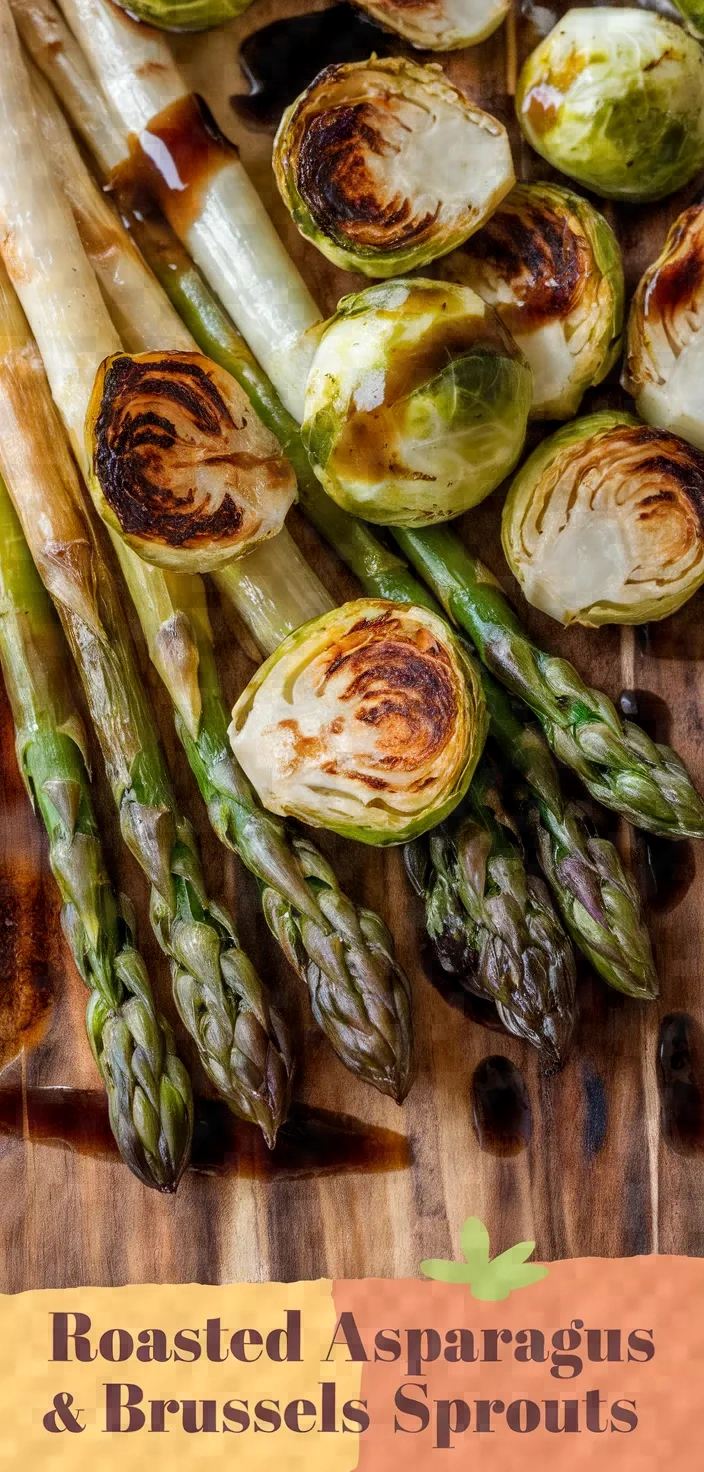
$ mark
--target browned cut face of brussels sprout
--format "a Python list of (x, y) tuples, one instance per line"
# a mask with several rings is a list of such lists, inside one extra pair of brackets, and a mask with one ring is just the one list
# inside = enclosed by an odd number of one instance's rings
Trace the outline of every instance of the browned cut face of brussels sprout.
[(221, 566), (279, 530), (296, 493), (295, 474), (273, 434), (263, 425), (243, 391), (231, 376), (202, 355), (185, 351), (114, 355), (101, 365), (87, 417), (86, 428), (90, 491), (102, 518), (146, 561), (186, 571), (203, 571)]
[(394, 276), (422, 265), (455, 246), (481, 225), (515, 182), (508, 136), (499, 122), (475, 106), (445, 78), (439, 66), (422, 66), (398, 57), (328, 67), (284, 114), (274, 146), (274, 169), (281, 194), (302, 234), (338, 265), (376, 277)]
[(355, 0), (356, 4), (373, 16), (382, 26), (402, 36), (414, 46), (424, 49), (447, 51), (475, 44), (490, 35), (504, 19), (509, 7), (509, 0)]
[(704, 451), (704, 206), (697, 205), (684, 212), (673, 225), (661, 255), (646, 272), (635, 293), (629, 320), (623, 385), (636, 399), (639, 413), (649, 423), (663, 429), (670, 429)]
[(444, 620), (424, 608), (364, 598), (339, 607), (293, 632), (261, 667), (235, 705), (230, 731), (231, 747), (267, 808), (375, 846), (402, 842), (433, 827), (453, 810), (467, 789), (484, 744), (488, 721), (481, 683), (475, 665)]
[(514, 479), (503, 513), (502, 536), (505, 555), (529, 602), (564, 624), (643, 623), (673, 614), (704, 582), (704, 455), (678, 437), (642, 424), (630, 415), (607, 411), (568, 424), (540, 445)]
[(528, 141), (551, 165), (604, 197), (633, 201), (657, 200), (685, 185), (704, 165), (704, 56), (698, 43), (675, 23), (647, 9), (596, 6), (569, 10), (527, 59), (520, 75), (516, 98), (517, 118)]
[(447, 520), (479, 503), (512, 471), (523, 448), (532, 388), (531, 374), (524, 357), (494, 311), (473, 290), (451, 283), (414, 278), (379, 283), (343, 300), (321, 335), (308, 378), (302, 435), (314, 469), (330, 497), (347, 510), (383, 525), (412, 526)]
[(570, 418), (577, 412), (584, 391), (604, 379), (620, 352), (624, 294), (623, 270), (618, 242), (606, 220), (587, 200), (556, 184), (518, 184), (479, 232), (435, 266), (434, 274), (470, 287), (493, 306), (529, 362), (533, 375), (532, 418)]

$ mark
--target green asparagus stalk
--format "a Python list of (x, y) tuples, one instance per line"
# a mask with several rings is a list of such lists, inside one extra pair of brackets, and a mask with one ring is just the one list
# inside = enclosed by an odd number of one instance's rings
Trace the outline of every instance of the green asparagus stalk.
[(221, 841), (237, 854), (258, 880), (265, 918), (280, 947), (308, 991), (314, 1017), (343, 1063), (364, 1081), (401, 1102), (409, 1090), (412, 1068), (412, 1025), (409, 981), (395, 957), (392, 935), (376, 913), (352, 902), (341, 890), (332, 867), (305, 836), (265, 810), (231, 752), (227, 732), (230, 717), (220, 687), (207, 613), (204, 608), (190, 618), (197, 636), (203, 716), (197, 737), (193, 738), (185, 722), (177, 715), (177, 729), (208, 809), (211, 822)]
[[(361, 1078), (401, 1101), (410, 1087), (411, 1025), (408, 981), (395, 958), (391, 934), (376, 914), (351, 902), (342, 892), (332, 869), (310, 842), (265, 812), (231, 753), (226, 733), (229, 719), (218, 679), (203, 582), (200, 578), (161, 574), (118, 545), (123, 570), (152, 656), (169, 640), (169, 668), (175, 670), (174, 648), (184, 649), (182, 684), (191, 697), (174, 702), (176, 727), (219, 838), (239, 855), (259, 881), (264, 913), (276, 939), (308, 989), (314, 1014), (343, 1062)], [(87, 171), (45, 87), (36, 86), (35, 101), (44, 142), (115, 321), (134, 351), (163, 344), (196, 347)], [(270, 640), (272, 624), (278, 630), (283, 598), (289, 597), (294, 608), (304, 596), (312, 617), (333, 606), (286, 532), (271, 544), (270, 556), (281, 558), (281, 577), (275, 602), (256, 597), (257, 550), (221, 575), (249, 593), (250, 608), (256, 607), (258, 639)], [(173, 699), (174, 678), (167, 682)], [(134, 283), (141, 264), (142, 280)]]
[(62, 926), (79, 972), (90, 993), (86, 1022), (91, 1049), (107, 1092), (112, 1131), (125, 1162), (144, 1184), (164, 1192), (174, 1192), (189, 1159), (193, 1120), (191, 1081), (177, 1054), (171, 1027), (156, 1009), (144, 962), (135, 945), (128, 902), (118, 903), (107, 874), (84, 754), (85, 740), (81, 720), (71, 698), (67, 652), (48, 597), (37, 572), (4, 483), (0, 479), (0, 661), (14, 716), (18, 762), (34, 807), (39, 810), (48, 835), (51, 866), (62, 897)]
[(527, 874), (517, 834), (505, 811), (491, 764), (484, 758), (474, 779), (467, 799), (454, 817), (428, 836), (405, 846), (406, 868), (414, 888), (426, 905), (426, 925), (442, 965), (471, 991), (494, 1002), (507, 1030), (539, 1047), (551, 1071), (562, 1063), (574, 1029), (576, 976), (573, 952), (555, 915), (544, 881)]
[(704, 804), (679, 756), (667, 746), (654, 743), (635, 722), (622, 721), (610, 699), (599, 690), (587, 687), (569, 661), (546, 654), (529, 638), (495, 578), (448, 527), (440, 526), (421, 531), (394, 529), (396, 543), (437, 594), (448, 615), (469, 633), (485, 665), (509, 690), (531, 708), (539, 720), (555, 756), (577, 772), (593, 797), (643, 829), (671, 838), (704, 837)]
[[(564, 801), (557, 771), (543, 734), (517, 717), (508, 694), (486, 669), (483, 684), (492, 721), (492, 734), (529, 786), (528, 815), (535, 832), (542, 864), (566, 926), (578, 946), (608, 984), (637, 998), (657, 996), (658, 984), (637, 888), (612, 842), (592, 837), (580, 807)], [(307, 517), (359, 579), (366, 594), (403, 602), (412, 602), (439, 611), (435, 596), (417, 579), (402, 557), (385, 545), (370, 527), (342, 510), (323, 491), (308, 460), (297, 425), (167, 224), (154, 212), (143, 211), (130, 223), (143, 253), (203, 352), (229, 370), (245, 388), (262, 419), (279, 438), (296, 470), (301, 504)], [(267, 547), (257, 552), (259, 587), (264, 587)], [(301, 607), (291, 618), (291, 627), (310, 615)], [(231, 597), (235, 588), (219, 579), (222, 590)]]
[(151, 884), (150, 916), (156, 936), (169, 959), (175, 1000), (210, 1078), (238, 1115), (258, 1123), (270, 1144), (288, 1108), (292, 1068), (290, 1045), (284, 1024), (270, 1004), (255, 970), (241, 948), (227, 912), (206, 896), (195, 835), (176, 803), (160, 742), (140, 679), (121, 607), (121, 596), (86, 509), (77, 476), (25, 318), (4, 270), (0, 274), (0, 463), (39, 573), (56, 605), (83, 682), (119, 815), (122, 834)]

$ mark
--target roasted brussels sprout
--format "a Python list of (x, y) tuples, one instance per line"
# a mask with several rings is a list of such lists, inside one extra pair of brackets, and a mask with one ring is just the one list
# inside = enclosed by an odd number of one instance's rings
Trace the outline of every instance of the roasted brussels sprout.
[(639, 413), (648, 423), (674, 432), (704, 450), (704, 206), (693, 206), (681, 215), (671, 229), (661, 255), (645, 273), (634, 296), (629, 320), (623, 385), (636, 399)]
[(433, 274), (469, 287), (491, 304), (525, 355), (533, 374), (531, 417), (563, 419), (576, 415), (585, 389), (601, 382), (616, 360), (620, 349), (623, 320), (624, 287), (623, 270), (618, 242), (604, 217), (586, 200), (557, 184), (518, 184), (479, 233), (438, 263)]
[(116, 0), (120, 7), (139, 20), (159, 29), (172, 32), (203, 32), (226, 24), (247, 9), (252, 0)]
[(235, 705), (230, 731), (232, 749), (268, 809), (373, 845), (401, 843), (429, 829), (452, 811), (467, 789), (484, 744), (488, 722), (480, 680), (470, 657), (444, 620), (424, 608), (362, 598), (337, 608), (291, 634), (261, 667)]
[(572, 422), (543, 442), (516, 475), (504, 508), (502, 534), (505, 555), (529, 602), (564, 624), (576, 622), (590, 626), (612, 623), (631, 624), (660, 619), (677, 610), (704, 582), (704, 454), (673, 435), (644, 425), (628, 414), (606, 411)]
[(396, 275), (421, 266), (460, 243), (482, 224), (515, 182), (508, 134), (499, 122), (470, 103), (436, 65), (422, 66), (401, 58), (373, 59), (369, 61), (328, 67), (284, 114), (275, 140), (273, 161), (280, 192), (301, 233), (337, 265), (379, 278)]
[(704, 165), (704, 60), (699, 45), (675, 23), (645, 9), (596, 7), (570, 10), (529, 56), (520, 75), (516, 99), (517, 117), (528, 141), (553, 166), (605, 197), (633, 201), (657, 200), (686, 184)]
[(509, 0), (410, 0), (373, 0), (355, 0), (356, 4), (372, 15), (381, 26), (402, 36), (416, 47), (429, 50), (448, 51), (475, 44), (492, 34), (504, 19), (509, 7)]
[(147, 562), (184, 571), (205, 571), (218, 568), (280, 530), (297, 491), (295, 474), (273, 434), (260, 421), (244, 392), (228, 373), (198, 353), (172, 351), (114, 355), (101, 364), (86, 418), (86, 439), (90, 491), (101, 517)]
[(467, 287), (417, 278), (380, 284), (343, 299), (322, 333), (307, 382), (303, 437), (316, 473), (330, 496), (341, 506), (374, 522), (407, 527), (450, 519), (484, 499), (513, 468), (523, 446), (532, 388), (529, 366), (495, 312)]

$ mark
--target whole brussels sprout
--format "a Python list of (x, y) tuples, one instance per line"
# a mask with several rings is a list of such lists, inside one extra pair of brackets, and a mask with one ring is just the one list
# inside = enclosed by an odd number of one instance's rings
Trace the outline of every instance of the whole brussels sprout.
[(629, 320), (623, 385), (636, 399), (639, 414), (649, 423), (680, 435), (704, 451), (704, 206), (694, 206), (683, 213), (672, 226), (661, 254), (643, 276), (634, 296)]
[(108, 525), (147, 562), (188, 572), (207, 571), (220, 567), (280, 530), (296, 494), (296, 475), (273, 434), (262, 424), (244, 392), (228, 373), (197, 352), (166, 351), (135, 354), (120, 353), (106, 359), (99, 370), (85, 422), (89, 488), (97, 510)]
[(407, 0), (355, 0), (356, 4), (370, 14), (383, 27), (400, 35), (417, 48), (441, 51), (448, 51), (475, 44), (492, 34), (503, 20), (509, 8), (509, 0), (415, 0), (409, 5)]
[(173, 32), (203, 32), (224, 25), (245, 11), (252, 0), (127, 0), (116, 0), (120, 7), (139, 20), (162, 30)]
[(704, 165), (704, 57), (697, 43), (674, 23), (649, 10), (599, 7), (570, 10), (527, 59), (520, 75), (516, 98), (517, 117), (528, 142), (553, 166), (605, 197), (633, 201), (657, 200), (686, 184)]
[(517, 185), (479, 232), (436, 265), (434, 275), (470, 287), (491, 304), (525, 355), (533, 374), (532, 418), (566, 419), (576, 415), (585, 389), (602, 382), (620, 352), (624, 304), (624, 277), (619, 245), (605, 218), (586, 200), (560, 185), (532, 183)]
[(481, 682), (470, 656), (444, 620), (426, 609), (374, 599), (359, 599), (337, 608), (291, 634), (257, 672), (235, 705), (229, 731), (232, 749), (266, 808), (372, 845), (400, 844), (434, 826), (452, 811), (466, 792), (485, 741), (488, 723)]
[(498, 121), (469, 102), (436, 65), (422, 66), (402, 58), (373, 59), (368, 61), (327, 67), (284, 114), (275, 140), (273, 162), (280, 192), (299, 230), (338, 266), (382, 279), (417, 268), (454, 247), (482, 224), (515, 181), (507, 132)]
[(375, 523), (408, 527), (451, 519), (485, 498), (514, 467), (523, 446), (532, 388), (529, 365), (494, 311), (467, 287), (415, 278), (376, 285), (343, 299), (321, 335), (309, 375), (302, 432), (314, 469), (329, 495), (342, 507)]
[(516, 475), (503, 511), (502, 538), (505, 555), (529, 602), (564, 624), (634, 624), (661, 619), (677, 610), (704, 582), (704, 455), (674, 435), (644, 425), (628, 414), (606, 411), (572, 422), (543, 442)]

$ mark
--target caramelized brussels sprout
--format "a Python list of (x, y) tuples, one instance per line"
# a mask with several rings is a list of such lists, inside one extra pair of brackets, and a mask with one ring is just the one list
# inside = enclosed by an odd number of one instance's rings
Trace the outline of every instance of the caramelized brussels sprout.
[(280, 192), (299, 230), (337, 265), (375, 277), (389, 277), (421, 266), (460, 243), (483, 223), (515, 181), (507, 133), (498, 121), (470, 103), (436, 65), (422, 66), (401, 58), (373, 59), (367, 62), (328, 66), (283, 115), (274, 146), (274, 167)]
[(429, 50), (448, 51), (475, 44), (492, 34), (501, 23), (509, 8), (509, 0), (355, 0), (356, 4), (373, 16), (383, 27), (400, 35), (416, 47)]
[(467, 789), (484, 744), (488, 722), (480, 680), (472, 660), (444, 620), (424, 608), (363, 598), (337, 608), (291, 634), (259, 669), (235, 705), (230, 731), (232, 750), (268, 809), (373, 845), (401, 843), (433, 827), (452, 811)]
[(525, 355), (533, 374), (532, 418), (566, 419), (576, 415), (585, 389), (601, 382), (617, 359), (621, 343), (624, 295), (623, 269), (618, 242), (604, 217), (586, 200), (557, 184), (518, 184), (479, 233), (438, 263), (433, 274), (469, 287), (491, 304)]
[(704, 206), (695, 206), (685, 211), (673, 225), (661, 254), (644, 275), (635, 293), (629, 320), (623, 385), (636, 398), (639, 414), (652, 425), (673, 431), (704, 451)]
[(485, 498), (514, 467), (523, 446), (532, 387), (529, 365), (494, 311), (469, 288), (417, 278), (376, 285), (343, 300), (322, 333), (307, 383), (303, 437), (315, 471), (329, 495), (342, 507), (377, 523), (407, 527), (451, 519)]
[(205, 571), (218, 568), (280, 530), (296, 492), (295, 474), (273, 434), (263, 425), (242, 389), (228, 373), (198, 353), (172, 351), (113, 355), (100, 366), (87, 416), (86, 433), (90, 491), (101, 517), (147, 562), (184, 571)]
[(226, 24), (247, 9), (252, 0), (115, 0), (120, 7), (137, 19), (161, 30), (176, 32), (203, 32)]
[(704, 58), (696, 41), (673, 22), (645, 9), (596, 7), (570, 10), (527, 59), (519, 79), (516, 100), (518, 120), (528, 141), (550, 164), (605, 197), (632, 201), (657, 200), (686, 184), (704, 165)]
[(676, 611), (704, 582), (704, 454), (673, 435), (640, 423), (632, 416), (607, 410), (572, 422), (543, 442), (516, 475), (504, 508), (502, 534), (505, 555), (529, 602), (564, 624), (640, 623), (660, 619)]

